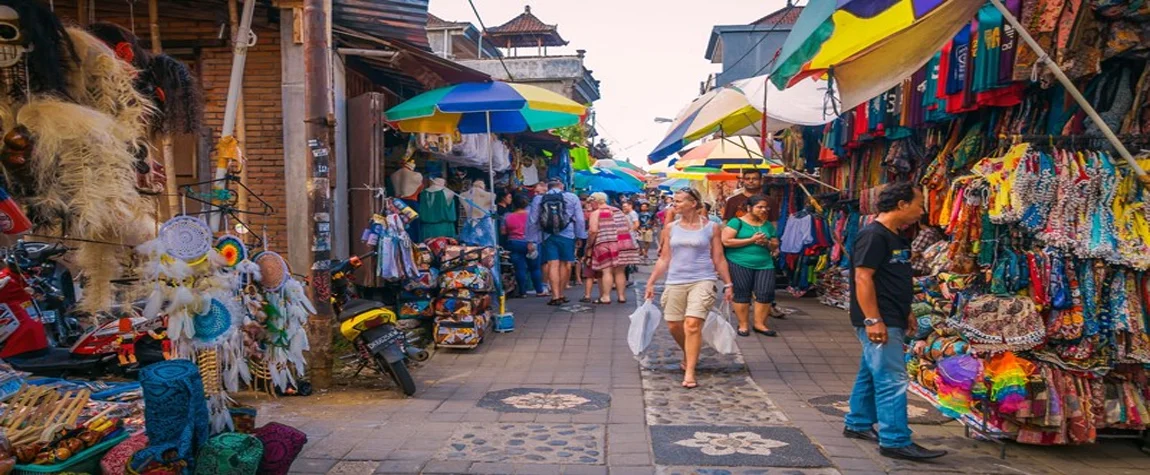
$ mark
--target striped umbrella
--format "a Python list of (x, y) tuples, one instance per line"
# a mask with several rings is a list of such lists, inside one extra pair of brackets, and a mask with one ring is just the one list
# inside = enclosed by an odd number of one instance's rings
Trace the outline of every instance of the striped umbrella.
[(677, 115), (665, 137), (648, 156), (649, 163), (656, 163), (681, 150), (691, 143), (711, 134), (720, 133), (726, 136), (737, 135), (761, 135), (765, 110), (766, 117), (765, 132), (769, 133), (797, 125), (820, 125), (834, 119), (828, 100), (829, 90), (826, 81), (806, 81), (793, 88), (781, 90), (769, 82), (767, 75), (737, 81), (727, 86), (711, 90), (696, 99)]
[(985, 2), (980, 0), (811, 0), (803, 10), (783, 45), (778, 62), (771, 74), (770, 81), (777, 87), (802, 86), (804, 78), (822, 79), (833, 69), (834, 84), (842, 99), (842, 110), (854, 107), (897, 85), (920, 68), (975, 15)]
[(486, 83), (464, 83), (428, 91), (404, 102), (385, 112), (386, 119), (403, 131), (447, 134), (456, 132), (465, 133), (515, 133), (527, 131), (541, 131), (578, 124), (586, 111), (586, 107), (554, 92), (530, 85), (494, 81)]

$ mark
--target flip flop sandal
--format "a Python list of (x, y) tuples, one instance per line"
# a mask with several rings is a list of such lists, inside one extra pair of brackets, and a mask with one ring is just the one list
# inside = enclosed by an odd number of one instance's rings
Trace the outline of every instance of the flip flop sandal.
[(778, 333), (774, 330), (771, 329), (765, 330), (754, 329), (753, 331), (756, 333), (764, 335), (770, 337), (774, 337), (778, 336)]
[(554, 299), (549, 301), (546, 305), (551, 306), (557, 306), (562, 305), (563, 302), (559, 299)]
[(580, 303), (591, 303), (593, 302), (591, 298), (585, 297), (579, 300)]
[(612, 303), (613, 302), (609, 300), (607, 301), (597, 300), (593, 303), (600, 305), (608, 305)]
[(737, 330), (737, 335), (741, 337), (749, 337), (752, 333), (748, 330)]
[(698, 387), (699, 386), (697, 382), (697, 381), (685, 381), (682, 383), (682, 387), (688, 390), (694, 389)]
[(621, 299), (616, 301), (620, 304), (626, 304), (628, 301), (625, 299)]

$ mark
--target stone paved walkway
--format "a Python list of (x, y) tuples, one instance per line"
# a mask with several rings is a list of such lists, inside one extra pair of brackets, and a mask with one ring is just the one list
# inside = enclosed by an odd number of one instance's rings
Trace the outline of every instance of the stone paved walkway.
[(680, 388), (679, 353), (664, 329), (640, 362), (631, 355), (624, 338), (634, 305), (546, 307), (541, 299), (511, 300), (517, 327), (515, 333), (494, 335), (475, 351), (441, 351), (413, 372), (420, 389), (414, 398), (402, 399), (386, 388), (340, 388), (305, 398), (256, 399), (261, 421), (277, 420), (307, 431), (310, 440), (292, 471), (299, 474), (444, 473), (532, 474), (682, 474), (717, 475), (762, 474), (977, 473), (1012, 474), (1147, 473), (1150, 460), (1129, 441), (1110, 441), (1091, 447), (1044, 448), (1009, 444), (1006, 461), (998, 458), (998, 446), (965, 438), (961, 426), (943, 417), (923, 402), (912, 400), (911, 413), (916, 440), (926, 445), (947, 447), (953, 454), (931, 464), (896, 462), (878, 456), (874, 445), (843, 438), (841, 413), (857, 367), (858, 345), (842, 311), (822, 306), (811, 299), (785, 299), (782, 305), (795, 311), (785, 320), (771, 321), (781, 338), (739, 338), (740, 355), (725, 356), (706, 350), (697, 390)]

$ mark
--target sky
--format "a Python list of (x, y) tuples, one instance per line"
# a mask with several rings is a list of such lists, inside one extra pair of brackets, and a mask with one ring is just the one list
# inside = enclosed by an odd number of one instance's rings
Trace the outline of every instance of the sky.
[[(721, 71), (721, 64), (711, 64), (704, 56), (713, 26), (747, 24), (785, 6), (787, 0), (473, 0), (484, 23), (488, 28), (500, 25), (522, 13), (525, 5), (530, 5), (534, 15), (547, 24), (557, 24), (559, 33), (570, 44), (563, 48), (549, 48), (548, 54), (573, 54), (576, 49), (587, 49), (585, 65), (600, 82), (601, 99), (593, 103), (600, 137), (606, 139), (617, 158), (625, 158), (638, 165), (647, 166), (646, 156), (663, 137), (669, 125), (654, 122), (655, 117), (671, 118), (699, 94), (700, 85), (711, 74)], [(430, 0), (429, 9), (432, 14), (449, 21), (466, 21), (480, 27), (467, 0)]]

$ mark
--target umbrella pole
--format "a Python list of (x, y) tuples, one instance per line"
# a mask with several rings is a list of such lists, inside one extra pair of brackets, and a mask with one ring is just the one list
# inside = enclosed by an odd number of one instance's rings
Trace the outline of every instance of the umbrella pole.
[[(495, 224), (495, 219), (497, 215), (497, 200), (493, 200), (493, 208), (489, 211), (491, 215), (489, 219), (495, 241), (494, 276), (498, 293), (499, 305), (499, 316), (506, 313), (506, 302), (502, 284), (501, 263), (501, 254), (498, 241), (498, 230)], [(491, 130), (491, 114), (488, 110), (485, 115), (487, 135), (486, 139), (489, 162), (489, 169), (490, 191), (499, 197), (495, 186), (494, 155), (493, 138)]]
[(1023, 40), (1033, 51), (1039, 55), (1039, 61), (1045, 63), (1057, 79), (1066, 89), (1091, 120), (1097, 125), (1105, 137), (1114, 147), (1135, 173), (1143, 186), (1150, 188), (1150, 178), (1123, 144), (1057, 64), (1026, 30), (1000, 0), (990, 0), (1003, 16), (1006, 21), (1012, 26)]

